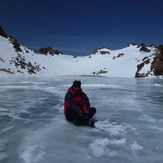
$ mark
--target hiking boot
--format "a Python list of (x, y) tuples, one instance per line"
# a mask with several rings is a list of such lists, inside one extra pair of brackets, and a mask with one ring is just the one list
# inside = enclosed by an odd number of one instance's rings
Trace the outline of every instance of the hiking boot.
[(90, 128), (91, 127), (95, 127), (94, 124), (94, 122), (90, 120), (89, 123)]

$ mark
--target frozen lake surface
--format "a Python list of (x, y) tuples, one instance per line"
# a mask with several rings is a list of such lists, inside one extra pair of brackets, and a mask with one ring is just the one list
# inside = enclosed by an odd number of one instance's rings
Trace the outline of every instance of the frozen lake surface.
[[(0, 81), (0, 162), (7, 163), (95, 163), (104, 163), (108, 162), (113, 163), (163, 163), (163, 79), (145, 79), (123, 78), (93, 77), (55, 77), (53, 78), (2, 78)], [(92, 106), (96, 107), (97, 112), (95, 117), (97, 121), (94, 128), (84, 127), (77, 127), (65, 120), (63, 113), (63, 101), (65, 93), (75, 79), (81, 80), (83, 90), (88, 96)]]

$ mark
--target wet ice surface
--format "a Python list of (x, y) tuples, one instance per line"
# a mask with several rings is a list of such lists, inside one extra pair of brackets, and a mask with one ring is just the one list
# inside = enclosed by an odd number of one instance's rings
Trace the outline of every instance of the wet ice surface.
[[(126, 163), (130, 162), (135, 163), (145, 162), (152, 163), (162, 163), (163, 157), (163, 99), (163, 80), (157, 79), (143, 79), (121, 78), (111, 78), (103, 77), (99, 78), (87, 77), (57, 77), (53, 79), (27, 78), (10, 79), (5, 78), (0, 80), (0, 162), (7, 163), (52, 163), (56, 162), (63, 163), (83, 162), (94, 163), (104, 163), (108, 162), (115, 163)], [(92, 105), (98, 109), (95, 118), (98, 120), (95, 125), (95, 128), (83, 127), (77, 127), (66, 121), (63, 115), (63, 99), (68, 87), (69, 87), (74, 79), (79, 79), (83, 83), (82, 87), (89, 97)]]

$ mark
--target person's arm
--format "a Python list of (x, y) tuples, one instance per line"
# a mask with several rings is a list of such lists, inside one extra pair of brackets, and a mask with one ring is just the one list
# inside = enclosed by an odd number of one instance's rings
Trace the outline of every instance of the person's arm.
[(90, 104), (89, 99), (85, 93), (83, 91), (82, 97), (84, 105), (87, 111), (89, 112), (90, 108)]
[(79, 113), (80, 109), (81, 108), (77, 108), (79, 107), (74, 103), (73, 96), (70, 92), (68, 92), (65, 97), (66, 100), (70, 107), (71, 108), (74, 110)]

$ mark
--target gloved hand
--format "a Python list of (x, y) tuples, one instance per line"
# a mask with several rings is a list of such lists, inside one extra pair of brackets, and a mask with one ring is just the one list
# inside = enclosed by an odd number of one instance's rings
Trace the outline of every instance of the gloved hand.
[(84, 111), (84, 115), (88, 120), (89, 118), (89, 112), (87, 110), (85, 113)]
[(78, 113), (79, 116), (83, 116), (83, 114), (81, 110), (79, 110)]

